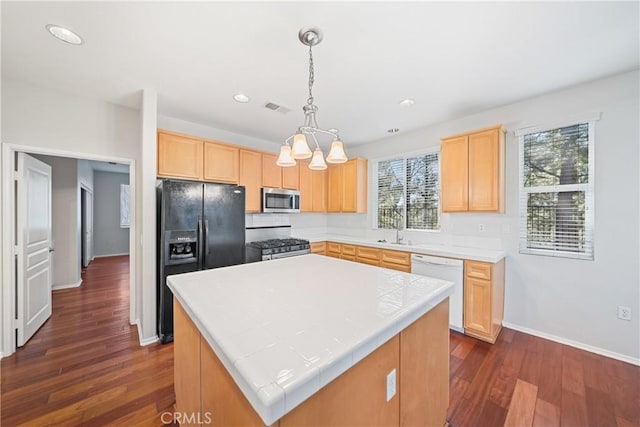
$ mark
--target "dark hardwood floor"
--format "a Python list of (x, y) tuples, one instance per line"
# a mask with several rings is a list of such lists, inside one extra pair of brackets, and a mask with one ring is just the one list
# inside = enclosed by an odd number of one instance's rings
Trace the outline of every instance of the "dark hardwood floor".
[[(53, 298), (53, 315), (28, 343), (13, 355), (2, 360), (0, 405), (2, 426), (27, 425), (91, 425), (161, 426), (161, 413), (173, 410), (173, 346), (156, 344), (140, 348), (136, 328), (128, 324), (128, 257), (97, 258), (83, 273), (84, 284), (79, 288), (55, 291)], [(640, 426), (640, 367), (635, 366), (504, 328), (494, 346), (452, 331), (450, 341), (450, 399), (449, 418), (452, 427), (545, 426)]]
[(161, 425), (159, 413), (172, 410), (175, 399), (173, 388), (173, 346), (156, 344), (140, 347), (136, 327), (129, 325), (129, 256), (119, 256), (106, 258), (96, 258), (83, 273), (82, 287), (53, 291), (53, 314), (28, 343), (14, 354), (2, 360), (0, 406), (2, 427), (24, 424), (36, 426), (53, 425)]

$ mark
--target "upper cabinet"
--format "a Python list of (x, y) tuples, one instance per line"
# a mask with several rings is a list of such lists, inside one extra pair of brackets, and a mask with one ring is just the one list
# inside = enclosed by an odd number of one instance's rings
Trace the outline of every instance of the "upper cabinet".
[(504, 211), (504, 167), (505, 131), (501, 124), (493, 127), (450, 137), (442, 138), (441, 161), (441, 195), (443, 212), (494, 212), (499, 213)]
[(254, 151), (239, 149), (239, 185), (245, 186), (245, 210), (248, 212), (260, 212), (261, 208), (262, 167), (263, 162), (261, 153)]
[(186, 179), (203, 180), (203, 141), (195, 138), (161, 132), (158, 132), (157, 170), (158, 176), (165, 177), (174, 177)]
[(268, 154), (262, 154), (262, 187), (278, 188), (282, 188), (282, 170), (285, 169), (276, 165), (277, 157), (276, 155)]
[(300, 169), (300, 163), (298, 163), (292, 167), (284, 167), (281, 172), (282, 176), (282, 188), (296, 190), (300, 189), (299, 179)]
[(238, 183), (239, 175), (239, 149), (236, 147), (204, 141), (204, 179), (219, 182)]
[(341, 212), (366, 213), (367, 209), (367, 159), (355, 158), (338, 165), (333, 165), (328, 168), (328, 177), (327, 212)]
[[(327, 212), (327, 171), (312, 170), (308, 168), (309, 161), (298, 161), (299, 171), (299, 186), (300, 194), (301, 212)], [(283, 168), (283, 175), (285, 170), (290, 168)]]

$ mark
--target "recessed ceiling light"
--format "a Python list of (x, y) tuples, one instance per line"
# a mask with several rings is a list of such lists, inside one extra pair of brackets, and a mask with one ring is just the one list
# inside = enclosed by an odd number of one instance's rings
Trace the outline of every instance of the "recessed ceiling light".
[(387, 132), (392, 134), (397, 133), (401, 130), (398, 128), (390, 128), (392, 129), (388, 129)]
[(250, 99), (247, 95), (240, 93), (233, 95), (234, 100), (240, 103), (247, 103), (251, 100)]
[(399, 102), (400, 105), (404, 107), (408, 107), (414, 105), (415, 101), (414, 99), (408, 98)]
[(57, 25), (49, 24), (45, 27), (49, 32), (49, 33), (58, 39), (67, 43), (75, 45), (79, 45), (83, 44), (83, 39), (79, 35), (72, 31), (66, 28)]

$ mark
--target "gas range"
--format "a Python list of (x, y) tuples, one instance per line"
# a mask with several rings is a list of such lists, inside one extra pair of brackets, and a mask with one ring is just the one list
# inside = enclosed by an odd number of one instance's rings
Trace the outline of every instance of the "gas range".
[(283, 239), (273, 239), (251, 242), (246, 244), (246, 261), (247, 263), (288, 257), (307, 254), (311, 251), (309, 241), (301, 239), (291, 238), (285, 238)]

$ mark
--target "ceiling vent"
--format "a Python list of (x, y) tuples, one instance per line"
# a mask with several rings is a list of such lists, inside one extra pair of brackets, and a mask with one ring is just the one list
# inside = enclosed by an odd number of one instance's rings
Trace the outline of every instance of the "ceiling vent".
[(285, 107), (274, 103), (272, 102), (268, 102), (265, 104), (265, 108), (284, 114), (285, 114), (291, 111), (291, 109)]

